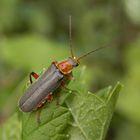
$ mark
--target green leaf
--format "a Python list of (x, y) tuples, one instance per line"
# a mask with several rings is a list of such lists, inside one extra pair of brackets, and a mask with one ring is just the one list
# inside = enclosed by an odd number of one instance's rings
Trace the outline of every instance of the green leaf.
[[(102, 90), (94, 94), (90, 92), (73, 91), (73, 92), (63, 90), (60, 97), (60, 106), (56, 106), (57, 97), (54, 97), (54, 99), (51, 103), (47, 103), (46, 108), (41, 111), (41, 113), (40, 118), (41, 122), (39, 125), (37, 122), (37, 116), (38, 110), (37, 112), (27, 113), (22, 113), (21, 119), (22, 121), (22, 136), (23, 140), (67, 140), (65, 139), (72, 140), (102, 140), (104, 139), (110, 123), (119, 92), (121, 88), (121, 84), (119, 83), (118, 82), (113, 91), (110, 87)], [(102, 96), (103, 94), (107, 96)]]
[[(78, 140), (76, 139), (85, 140), (100, 140), (104, 139), (106, 133), (111, 120), (114, 109), (118, 95), (119, 91), (120, 91), (121, 85), (120, 86), (119, 82), (113, 90), (110, 89), (110, 87), (105, 89), (104, 92), (105, 95), (107, 93), (108, 96), (106, 101), (106, 98), (101, 98), (98, 96), (90, 92), (86, 93), (76, 93), (78, 94), (74, 97), (72, 96), (66, 100), (67, 105), (72, 115), (73, 120), (72, 121), (71, 126), (68, 132), (70, 136), (70, 140)], [(102, 92), (101, 90), (99, 93)]]
[(124, 1), (124, 6), (125, 10), (128, 15), (128, 16), (131, 20), (133, 23), (134, 21), (134, 23), (139, 25), (140, 23), (140, 19), (139, 15), (140, 9), (140, 1), (138, 0), (124, 0), (123, 3)]
[(52, 139), (56, 139), (58, 140), (64, 138), (65, 138), (64, 130), (65, 130), (67, 126), (71, 115), (67, 108), (65, 107), (59, 106), (61, 107), (56, 106), (56, 102), (53, 102), (47, 106), (46, 109), (45, 109), (41, 112), (41, 116), (40, 117), (41, 121), (40, 126), (37, 122), (37, 112), (25, 114), (24, 112), (24, 115), (22, 117), (23, 126), (22, 127), (23, 129), (22, 134), (23, 140), (44, 140), (48, 139), (48, 140)]
[(21, 140), (21, 134), (20, 136), (21, 132), (21, 123), (19, 122), (17, 113), (16, 113), (3, 125), (0, 129), (0, 140)]
[(138, 124), (140, 124), (140, 99), (140, 84), (139, 86), (140, 80), (140, 64), (139, 66), (140, 54), (140, 35), (135, 41), (128, 46), (128, 49), (126, 49), (125, 56), (125, 62), (127, 71), (124, 77), (123, 78), (123, 83), (125, 83), (125, 88), (124, 88), (120, 97), (118, 101), (117, 107), (116, 107), (118, 112), (128, 120), (130, 120), (135, 123)]

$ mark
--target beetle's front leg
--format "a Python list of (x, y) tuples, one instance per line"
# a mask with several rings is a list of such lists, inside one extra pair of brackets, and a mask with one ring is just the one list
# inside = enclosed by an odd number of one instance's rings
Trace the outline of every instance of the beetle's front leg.
[(66, 85), (64, 81), (62, 81), (61, 84), (61, 88), (66, 90), (70, 90), (70, 89), (66, 87)]
[(76, 78), (74, 78), (72, 73), (71, 73), (67, 75), (68, 80), (74, 80)]
[[(68, 85), (64, 82), (66, 81), (61, 81), (61, 87), (67, 90), (72, 90), (68, 88), (65, 86)], [(68, 73), (70, 74), (66, 75), (67, 79), (70, 80), (74, 80), (73, 74), (72, 73)]]
[(66, 81), (61, 81), (60, 87), (60, 91), (58, 91), (56, 95), (57, 95), (56, 105), (58, 106), (59, 104), (59, 99), (61, 91), (61, 89), (65, 89), (67, 91), (73, 91), (65, 86), (68, 85), (64, 82)]
[(40, 76), (36, 73), (35, 72), (31, 72), (29, 75), (30, 83), (32, 84), (33, 83), (32, 76), (36, 79)]

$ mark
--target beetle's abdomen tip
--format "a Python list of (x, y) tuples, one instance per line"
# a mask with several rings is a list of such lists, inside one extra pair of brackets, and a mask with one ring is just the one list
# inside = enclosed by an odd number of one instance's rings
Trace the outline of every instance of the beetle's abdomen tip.
[(31, 112), (33, 111), (29, 109), (24, 107), (25, 106), (19, 106), (20, 111), (25, 112)]
[(29, 108), (31, 107), (26, 107), (23, 102), (22, 104), (20, 99), (19, 104), (19, 106), (18, 104), (20, 111), (25, 112), (31, 112), (33, 110)]

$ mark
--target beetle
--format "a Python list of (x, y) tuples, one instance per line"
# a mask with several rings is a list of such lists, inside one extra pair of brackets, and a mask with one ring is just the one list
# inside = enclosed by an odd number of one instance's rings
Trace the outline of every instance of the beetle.
[[(31, 84), (29, 88), (25, 91), (24, 95), (20, 98), (19, 103), (19, 108), (24, 112), (30, 112), (34, 111), (43, 106), (44, 103), (48, 101), (51, 101), (54, 95), (55, 91), (59, 89), (60, 87), (64, 87), (70, 82), (69, 81), (73, 79), (72, 70), (80, 64), (80, 60), (84, 57), (92, 53), (106, 47), (101, 47), (97, 49), (91, 51), (77, 58), (74, 56), (72, 48), (71, 39), (71, 15), (69, 18), (69, 27), (70, 45), (71, 57), (68, 58), (68, 59), (58, 62), (56, 61), (52, 62), (52, 63), (49, 67), (43, 74), (39, 76), (37, 73), (33, 72), (31, 72), (29, 76)], [(36, 80), (37, 79), (34, 83), (32, 79), (32, 78), (33, 76)], [(68, 82), (66, 82), (67, 80)]]

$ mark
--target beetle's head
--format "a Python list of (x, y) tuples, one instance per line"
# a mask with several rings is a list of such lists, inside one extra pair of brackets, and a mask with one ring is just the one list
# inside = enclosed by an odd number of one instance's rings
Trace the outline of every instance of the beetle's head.
[(69, 57), (67, 61), (74, 67), (76, 67), (80, 64), (78, 60), (77, 61), (76, 57)]

